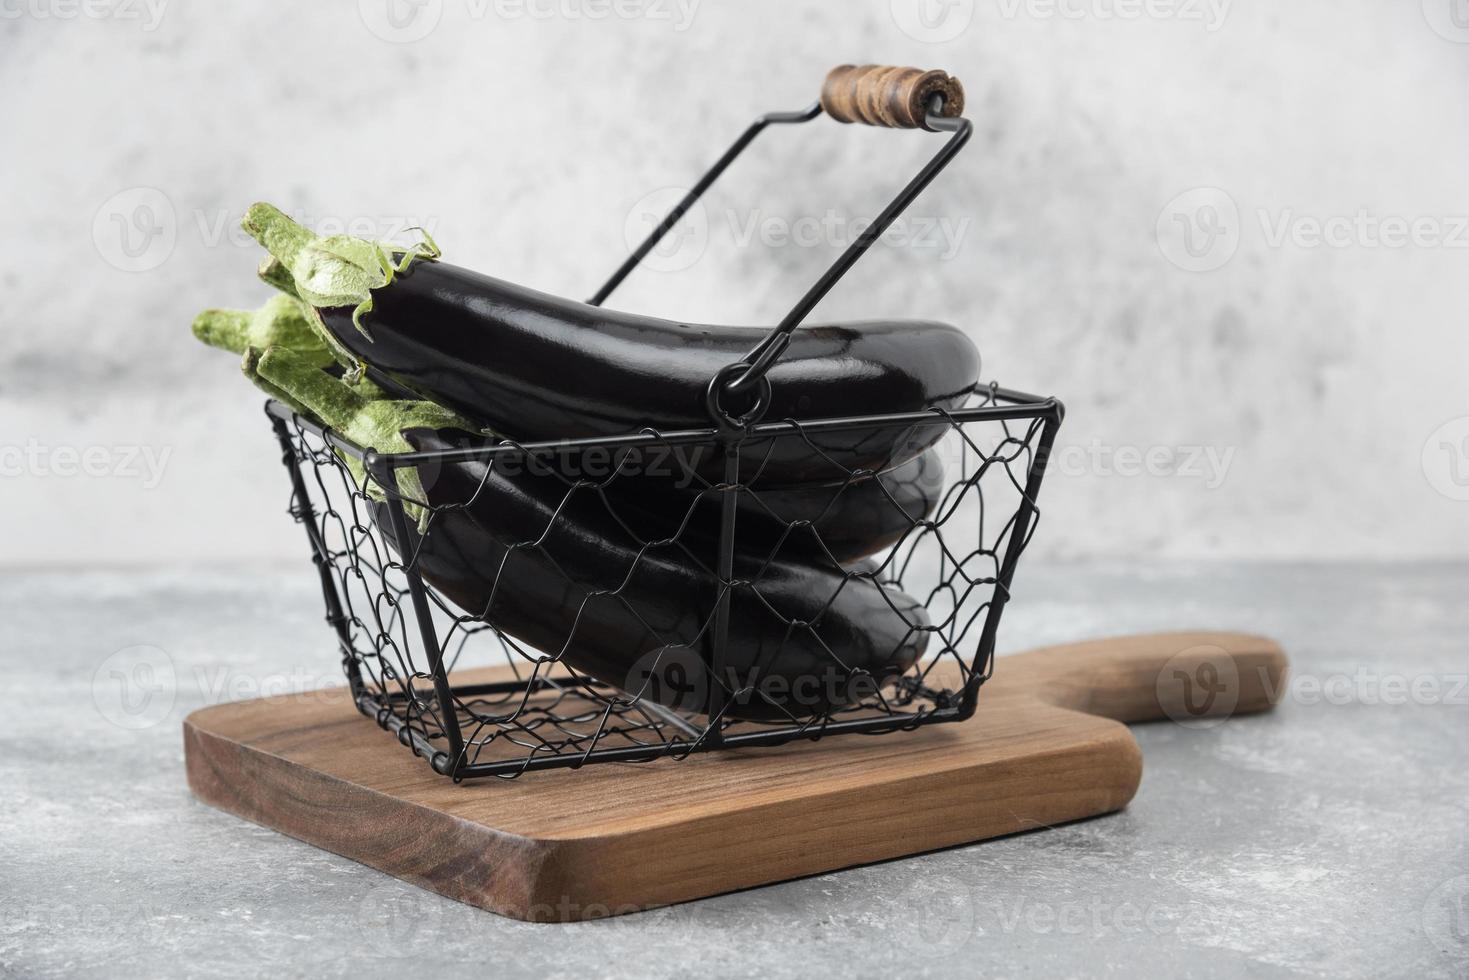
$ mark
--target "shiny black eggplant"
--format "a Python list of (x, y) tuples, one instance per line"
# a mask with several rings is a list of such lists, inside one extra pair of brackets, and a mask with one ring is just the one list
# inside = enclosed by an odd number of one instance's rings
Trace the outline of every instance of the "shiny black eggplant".
[[(324, 326), (349, 352), (367, 365), (369, 378), (407, 389), (450, 408), (481, 425), (524, 442), (621, 435), (648, 428), (669, 431), (710, 427), (705, 394), (716, 373), (745, 356), (766, 333), (760, 328), (694, 325), (610, 310), (549, 295), (437, 261), (417, 261), (371, 295), (371, 309), (360, 317), (365, 333), (354, 326), (352, 305), (321, 309)], [(935, 322), (890, 320), (802, 327), (769, 374), (772, 393), (765, 420), (806, 420), (957, 408), (976, 390), (981, 360), (972, 342), (956, 328)], [(917, 455), (948, 431), (944, 422), (910, 426), (871, 426), (774, 441), (761, 467), (759, 485), (780, 486), (833, 478), (833, 468), (885, 470)], [(719, 459), (700, 460), (699, 474), (714, 481), (723, 478)]]
[[(710, 659), (718, 586), (715, 549), (684, 540), (651, 546), (629, 528), (616, 501), (594, 486), (576, 486), (505, 457), (492, 466), (481, 460), (420, 466), (419, 473), (432, 515), (408, 547), (395, 539), (382, 502), (373, 502), (374, 520), (397, 551), (412, 555), (424, 580), (464, 611), (594, 677), (671, 706), (699, 711), (711, 680), (690, 680)], [(741, 551), (736, 555), (724, 673), (711, 681), (738, 694), (726, 707), (730, 717), (770, 720), (813, 717), (869, 696), (913, 665), (927, 643), (925, 607), (893, 587), (880, 587), (869, 578), (782, 556), (765, 563)], [(443, 430), (409, 429), (402, 434), (416, 450), (433, 451), (464, 446), (474, 437)]]
[[(736, 535), (740, 549), (753, 557), (790, 556), (849, 563), (892, 546), (936, 509), (944, 488), (944, 466), (936, 450), (930, 450), (885, 472), (847, 480), (808, 483), (781, 487), (741, 488), (737, 493)], [(608, 480), (605, 492), (616, 503), (629, 526), (642, 537), (654, 540), (677, 536), (704, 543), (718, 540), (724, 491), (712, 487), (683, 491), (644, 480)]]

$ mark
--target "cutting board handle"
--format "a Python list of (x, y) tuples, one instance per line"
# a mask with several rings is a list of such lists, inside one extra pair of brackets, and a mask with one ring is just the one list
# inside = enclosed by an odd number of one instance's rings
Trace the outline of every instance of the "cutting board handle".
[[(1180, 632), (1113, 637), (1038, 649), (999, 659), (994, 672), (998, 683), (1011, 671), (1021, 678), (1025, 693), (1053, 704), (1128, 723), (1167, 719), (1189, 724), (1270, 709), (1282, 698), (1288, 661), (1279, 644), (1262, 636), (1225, 632)], [(1000, 685), (1009, 692), (1016, 688)]]

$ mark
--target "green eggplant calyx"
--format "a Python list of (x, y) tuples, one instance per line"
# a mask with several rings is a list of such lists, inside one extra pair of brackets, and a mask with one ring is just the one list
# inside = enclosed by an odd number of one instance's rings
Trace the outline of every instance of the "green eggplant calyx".
[[(371, 336), (362, 320), (373, 308), (371, 291), (390, 285), (396, 276), (406, 271), (415, 259), (433, 261), (443, 254), (426, 230), (419, 228), (424, 240), (409, 247), (371, 241), (344, 234), (320, 237), (271, 204), (257, 202), (248, 209), (241, 226), (266, 248), (276, 263), (266, 262), (260, 269), (261, 276), (279, 287), (288, 282), (294, 293), (316, 310), (352, 306), (352, 323), (370, 342)], [(348, 372), (349, 382), (360, 378), (364, 365), (328, 331), (317, 311), (315, 321), (325, 343)]]
[[(247, 370), (286, 394), (288, 402), (299, 402), (314, 416), (353, 444), (383, 456), (415, 451), (402, 432), (417, 428), (474, 430), (468, 422), (449, 410), (428, 401), (374, 399), (327, 373), (320, 365), (290, 349), (275, 347), (265, 350), (252, 349), (246, 353)], [(424, 529), (427, 522), (426, 493), (416, 467), (408, 466), (396, 468), (398, 491), (404, 500), (405, 510)], [(374, 481), (364, 480), (361, 465), (357, 460), (347, 460), (355, 478), (373, 499), (385, 499), (383, 489)]]

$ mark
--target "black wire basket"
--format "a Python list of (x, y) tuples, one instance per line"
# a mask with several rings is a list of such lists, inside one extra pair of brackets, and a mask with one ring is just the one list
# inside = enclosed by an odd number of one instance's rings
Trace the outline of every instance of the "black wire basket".
[[(392, 455), (355, 445), (274, 401), (267, 404), (292, 480), (291, 513), (307, 530), (353, 698), (360, 710), (453, 780), (608, 762), (632, 762), (855, 733), (883, 734), (967, 719), (992, 668), (996, 634), (1017, 564), (1037, 524), (1037, 493), (1063, 411), (1059, 401), (989, 385), (960, 407), (902, 414), (760, 421), (771, 390), (767, 374), (806, 315), (962, 147), (971, 133), (958, 81), (941, 72), (844, 65), (829, 74), (819, 103), (758, 118), (588, 302), (600, 305), (743, 149), (769, 124), (800, 124), (819, 117), (950, 134), (938, 152), (755, 348), (710, 379), (709, 428), (528, 444), (480, 438)], [(768, 485), (764, 462), (803, 459), (811, 478), (798, 488)], [(906, 448), (874, 470), (843, 465), (871, 444)]]
[[(1059, 402), (991, 386), (975, 404), (958, 411), (756, 425), (741, 433), (706, 431), (523, 445), (504, 441), (473, 449), (390, 455), (371, 454), (272, 401), (268, 406), (292, 481), (291, 513), (308, 533), (353, 698), (361, 711), (454, 780), (611, 761), (637, 762), (729, 747), (763, 746), (850, 733), (878, 734), (967, 719), (992, 668), (996, 633), (1017, 563), (1035, 528), (1044, 462), (1063, 414)], [(462, 548), (462, 528), (451, 523), (459, 503), (427, 508), (403, 499), (395, 473), (406, 466), (424, 474), (467, 460), (483, 464), (485, 474), (543, 463), (544, 477), (558, 488), (545, 526), (528, 527), (523, 540), (501, 541), (493, 560), (507, 580), (524, 572), (510, 555), (562, 573), (571, 603), (545, 617), (563, 623), (562, 641), (531, 646), (505, 627), (504, 619), (524, 620), (525, 610), (507, 609), (496, 594), (504, 583), (487, 576), (483, 608), (425, 582), (443, 576), (436, 535)], [(814, 516), (786, 521), (786, 501), (759, 488), (759, 462), (777, 443), (873, 426), (945, 427), (927, 457), (939, 460), (944, 478), (926, 513), (898, 486), (881, 486), (871, 473), (833, 468)], [(669, 555), (699, 568), (713, 585), (679, 636), (648, 629), (644, 648), (626, 649), (624, 679), (595, 678), (569, 663), (589, 607), (611, 604), (637, 618), (641, 567)], [(731, 609), (754, 607), (830, 659), (805, 673), (817, 694), (804, 703), (792, 686), (764, 691), (761, 676), (729, 669)], [(822, 618), (843, 589), (872, 589), (888, 601), (880, 613), (920, 656), (888, 677), (850, 665)], [(554, 538), (575, 501), (585, 502), (630, 541), (628, 566), (591, 582), (556, 561)], [(639, 535), (648, 522), (635, 462), (673, 457), (678, 450), (720, 454), (727, 470), (722, 482), (690, 474), (686, 512), (662, 514), (655, 533)], [(843, 562), (822, 537), (823, 516), (842, 511), (845, 495), (859, 495), (873, 522), (899, 528), (896, 540), (868, 558)], [(808, 619), (798, 619), (762, 591), (792, 561), (799, 561), (832, 590), (810, 596)], [(839, 677), (842, 698), (821, 688)]]

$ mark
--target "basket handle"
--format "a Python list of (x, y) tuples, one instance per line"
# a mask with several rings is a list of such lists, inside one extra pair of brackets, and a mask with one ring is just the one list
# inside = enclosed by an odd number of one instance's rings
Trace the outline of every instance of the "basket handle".
[(943, 102), (936, 115), (949, 118), (961, 116), (964, 106), (964, 90), (959, 80), (943, 71), (880, 65), (840, 65), (828, 72), (822, 85), (820, 103), (826, 113), (839, 122), (908, 129), (927, 128), (925, 122), (935, 96), (942, 96)]
[[(754, 139), (769, 125), (806, 123), (825, 113), (839, 121), (947, 133), (950, 137), (856, 240), (850, 243), (828, 270), (813, 284), (784, 317), (745, 357), (716, 374), (706, 395), (706, 405), (718, 427), (737, 431), (758, 421), (769, 402), (769, 383), (765, 376), (790, 343), (792, 333), (816, 305), (968, 141), (973, 127), (963, 116), (964, 92), (958, 80), (943, 71), (868, 65), (861, 66), (842, 65), (827, 73), (820, 100), (801, 110), (769, 113), (756, 119), (695, 184), (588, 301), (588, 305), (599, 306)], [(753, 405), (747, 395), (745, 408), (732, 412), (721, 403), (723, 396), (743, 394), (755, 387)]]

